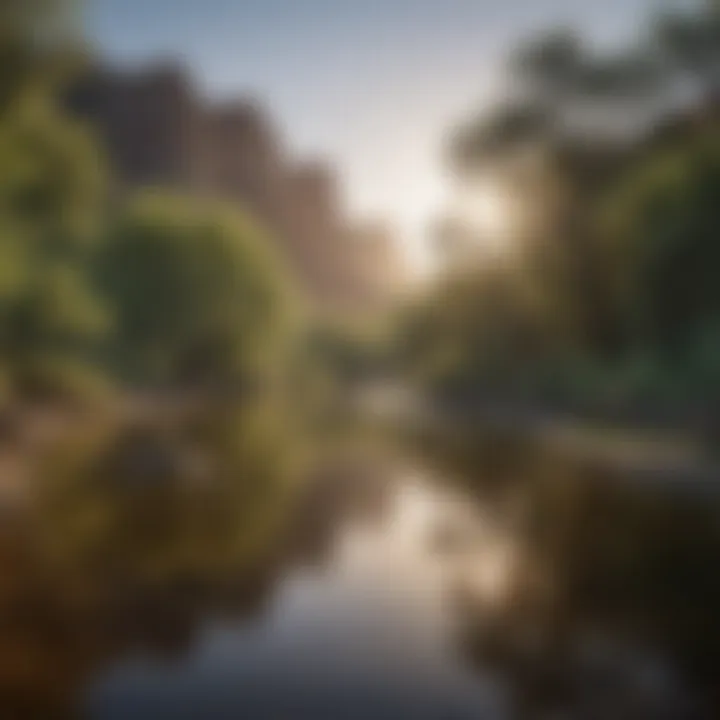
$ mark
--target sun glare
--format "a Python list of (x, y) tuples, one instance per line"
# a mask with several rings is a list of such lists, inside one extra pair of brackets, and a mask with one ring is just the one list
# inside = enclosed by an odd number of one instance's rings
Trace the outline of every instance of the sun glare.
[(459, 219), (468, 229), (472, 237), (473, 246), (477, 250), (494, 254), (506, 251), (509, 246), (513, 220), (513, 213), (509, 196), (497, 185), (489, 181), (484, 181), (473, 185), (463, 192), (458, 202), (457, 214)]

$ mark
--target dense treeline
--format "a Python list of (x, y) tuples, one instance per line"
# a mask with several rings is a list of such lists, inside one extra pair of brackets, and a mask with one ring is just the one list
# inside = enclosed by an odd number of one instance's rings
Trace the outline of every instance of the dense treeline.
[[(87, 53), (73, 31), (73, 6), (60, 0), (3, 0), (0, 4), (0, 482), (4, 517), (0, 549), (4, 581), (0, 596), (4, 634), (0, 655), (0, 693), (5, 711), (16, 717), (73, 717), (80, 685), (120, 648), (145, 644), (168, 654), (187, 646), (200, 616), (210, 612), (246, 613), (259, 601), (273, 572), (293, 494), (295, 448), (284, 433), (289, 422), (273, 400), (282, 381), (288, 339), (293, 338), (288, 280), (264, 230), (240, 210), (148, 189), (126, 199), (111, 196), (112, 172), (92, 131), (65, 111), (64, 97)], [(34, 500), (16, 516), (11, 500), (31, 493)], [(144, 627), (142, 608), (160, 609)]]
[[(473, 392), (612, 412), (711, 414), (720, 394), (720, 309), (717, 285), (720, 215), (720, 7), (709, 1), (692, 10), (654, 17), (635, 42), (623, 50), (604, 55), (587, 46), (570, 30), (552, 32), (524, 44), (508, 62), (509, 99), (456, 134), (451, 159), (468, 188), (479, 182), (490, 183), (505, 202), (504, 234), (495, 253), (482, 253), (483, 243), (455, 218), (442, 238), (448, 269), (431, 294), (411, 308), (401, 324), (401, 348), (412, 370), (432, 386), (467, 397)], [(467, 263), (467, 244), (477, 244), (479, 260)]]
[(0, 186), (0, 362), (5, 398), (84, 396), (120, 381), (147, 388), (185, 388), (213, 385), (244, 387), (276, 372), (288, 323), (287, 282), (264, 231), (240, 211), (149, 192), (121, 201), (109, 196), (110, 170), (92, 132), (64, 111), (64, 96), (86, 53), (73, 33), (73, 9), (61, 2), (23, 2), (4, 3), (0, 22), (0, 160), (3, 170)]

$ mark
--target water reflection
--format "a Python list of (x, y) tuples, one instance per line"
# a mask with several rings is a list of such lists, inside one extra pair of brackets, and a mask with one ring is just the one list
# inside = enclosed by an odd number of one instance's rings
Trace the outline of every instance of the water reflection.
[(720, 579), (714, 569), (720, 556), (720, 501), (716, 481), (697, 483), (694, 473), (677, 472), (673, 478), (630, 472), (622, 463), (598, 462), (569, 444), (560, 448), (514, 438), (509, 432), (484, 435), (444, 437), (440, 442), (423, 442), (424, 455), (440, 472), (470, 489), (477, 500), (502, 520), (517, 548), (510, 592), (490, 624), (481, 616), (463, 638), (469, 654), (483, 673), (492, 668), (511, 681), (513, 704), (518, 717), (536, 717), (555, 712), (570, 718), (709, 718), (718, 716), (720, 682), (720, 625), (715, 614), (720, 602)]
[(536, 718), (559, 713), (572, 718), (710, 718), (717, 711), (720, 585), (714, 568), (720, 553), (720, 502), (717, 493), (680, 483), (655, 486), (573, 454), (497, 436), (437, 438), (395, 445), (320, 443), (293, 456), (290, 439), (265, 418), (216, 413), (171, 425), (104, 428), (65, 441), (48, 463), (32, 503), (4, 516), (0, 531), (0, 697), (10, 718), (328, 718)]
[(140, 656), (124, 661), (95, 687), (90, 700), (91, 716), (103, 718), (135, 717), (160, 718), (210, 717), (391, 718), (470, 718), (499, 715), (499, 691), (465, 667), (455, 645), (458, 618), (452, 599), (454, 579), (442, 557), (434, 552), (425, 532), (434, 507), (433, 495), (416, 480), (393, 478), (393, 497), (381, 523), (362, 517), (346, 524), (339, 532), (326, 563), (319, 567), (290, 569), (280, 580), (263, 619), (252, 624), (209, 624), (192, 654), (180, 664), (157, 665)]
[[(218, 614), (246, 615), (260, 607), (281, 559), (282, 519), (289, 497), (284, 460), (276, 455), (268, 428), (261, 428), (259, 418), (214, 414), (211, 423), (150, 424), (119, 428), (111, 423), (68, 437), (48, 457), (29, 504), (4, 518), (0, 540), (0, 558), (3, 570), (0, 586), (0, 697), (11, 718), (75, 718), (78, 698), (88, 680), (115, 657), (134, 648), (162, 657), (181, 656), (194, 646), (197, 628), (206, 617)], [(194, 449), (217, 463), (215, 471), (201, 478), (187, 473), (190, 466), (179, 460), (178, 448)], [(239, 435), (255, 437), (251, 448), (232, 440)]]

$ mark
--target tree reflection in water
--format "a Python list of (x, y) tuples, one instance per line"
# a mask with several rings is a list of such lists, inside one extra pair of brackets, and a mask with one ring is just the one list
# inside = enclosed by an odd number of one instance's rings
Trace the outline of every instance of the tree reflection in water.
[(553, 449), (536, 442), (519, 442), (508, 433), (457, 435), (435, 443), (422, 439), (426, 459), (471, 490), (518, 541), (523, 559), (501, 613), (475, 615), (464, 641), (468, 654), (483, 671), (493, 668), (513, 681), (513, 693), (519, 717), (537, 717), (551, 711), (573, 718), (671, 718), (716, 717), (720, 709), (720, 620), (720, 578), (715, 567), (720, 556), (720, 496), (715, 483), (698, 483), (679, 474), (671, 478), (621, 471), (610, 462), (591, 461), (569, 448)]
[[(370, 524), (387, 510), (390, 486), (401, 477), (389, 458), (364, 446), (335, 455), (326, 446), (313, 462), (297, 463), (298, 449), (269, 416), (218, 410), (171, 423), (99, 428), (64, 441), (46, 462), (32, 502), (21, 512), (7, 513), (0, 527), (0, 689), (5, 715), (11, 718), (72, 718), (83, 692), (124, 657), (180, 658), (191, 654), (207, 621), (254, 618), (265, 609), (280, 579), (296, 564), (323, 563), (336, 531), (352, 517)], [(534, 719), (556, 711), (572, 718), (710, 718), (720, 709), (717, 692), (720, 661), (720, 582), (714, 568), (720, 553), (720, 496), (710, 487), (640, 478), (574, 454), (502, 434), (454, 435), (403, 445), (402, 453), (421, 469), (419, 484), (430, 478), (446, 488), (459, 484), (459, 493), (407, 490), (394, 526), (378, 526), (379, 547), (402, 549), (403, 523), (419, 532), (421, 566), (438, 568), (453, 600), (452, 638), (479, 678), (500, 677), (509, 688), (514, 716)], [(351, 625), (354, 611), (368, 623), (376, 609), (347, 604), (336, 609), (334, 596), (320, 600)], [(331, 617), (323, 617), (314, 632), (338, 633)], [(382, 598), (384, 594), (358, 584), (359, 592)], [(436, 583), (435, 576), (422, 579), (419, 588)]]
[(45, 461), (32, 501), (24, 511), (9, 513), (0, 526), (0, 690), (5, 718), (72, 718), (80, 688), (118, 653), (139, 649), (163, 656), (182, 654), (190, 647), (200, 619), (216, 614), (245, 617), (260, 610), (282, 557), (283, 523), (292, 498), (290, 452), (277, 429), (257, 412), (216, 410), (190, 421), (116, 428), (112, 425), (66, 439)]

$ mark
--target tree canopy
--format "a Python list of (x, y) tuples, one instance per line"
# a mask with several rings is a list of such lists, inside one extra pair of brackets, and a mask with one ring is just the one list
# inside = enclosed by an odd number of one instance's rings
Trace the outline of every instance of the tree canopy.
[(248, 372), (259, 373), (274, 366), (288, 317), (287, 288), (280, 263), (272, 252), (270, 239), (249, 217), (231, 209), (150, 192), (133, 200), (117, 219), (100, 259), (100, 278), (118, 318), (118, 345), (140, 377), (167, 382), (223, 382)]

